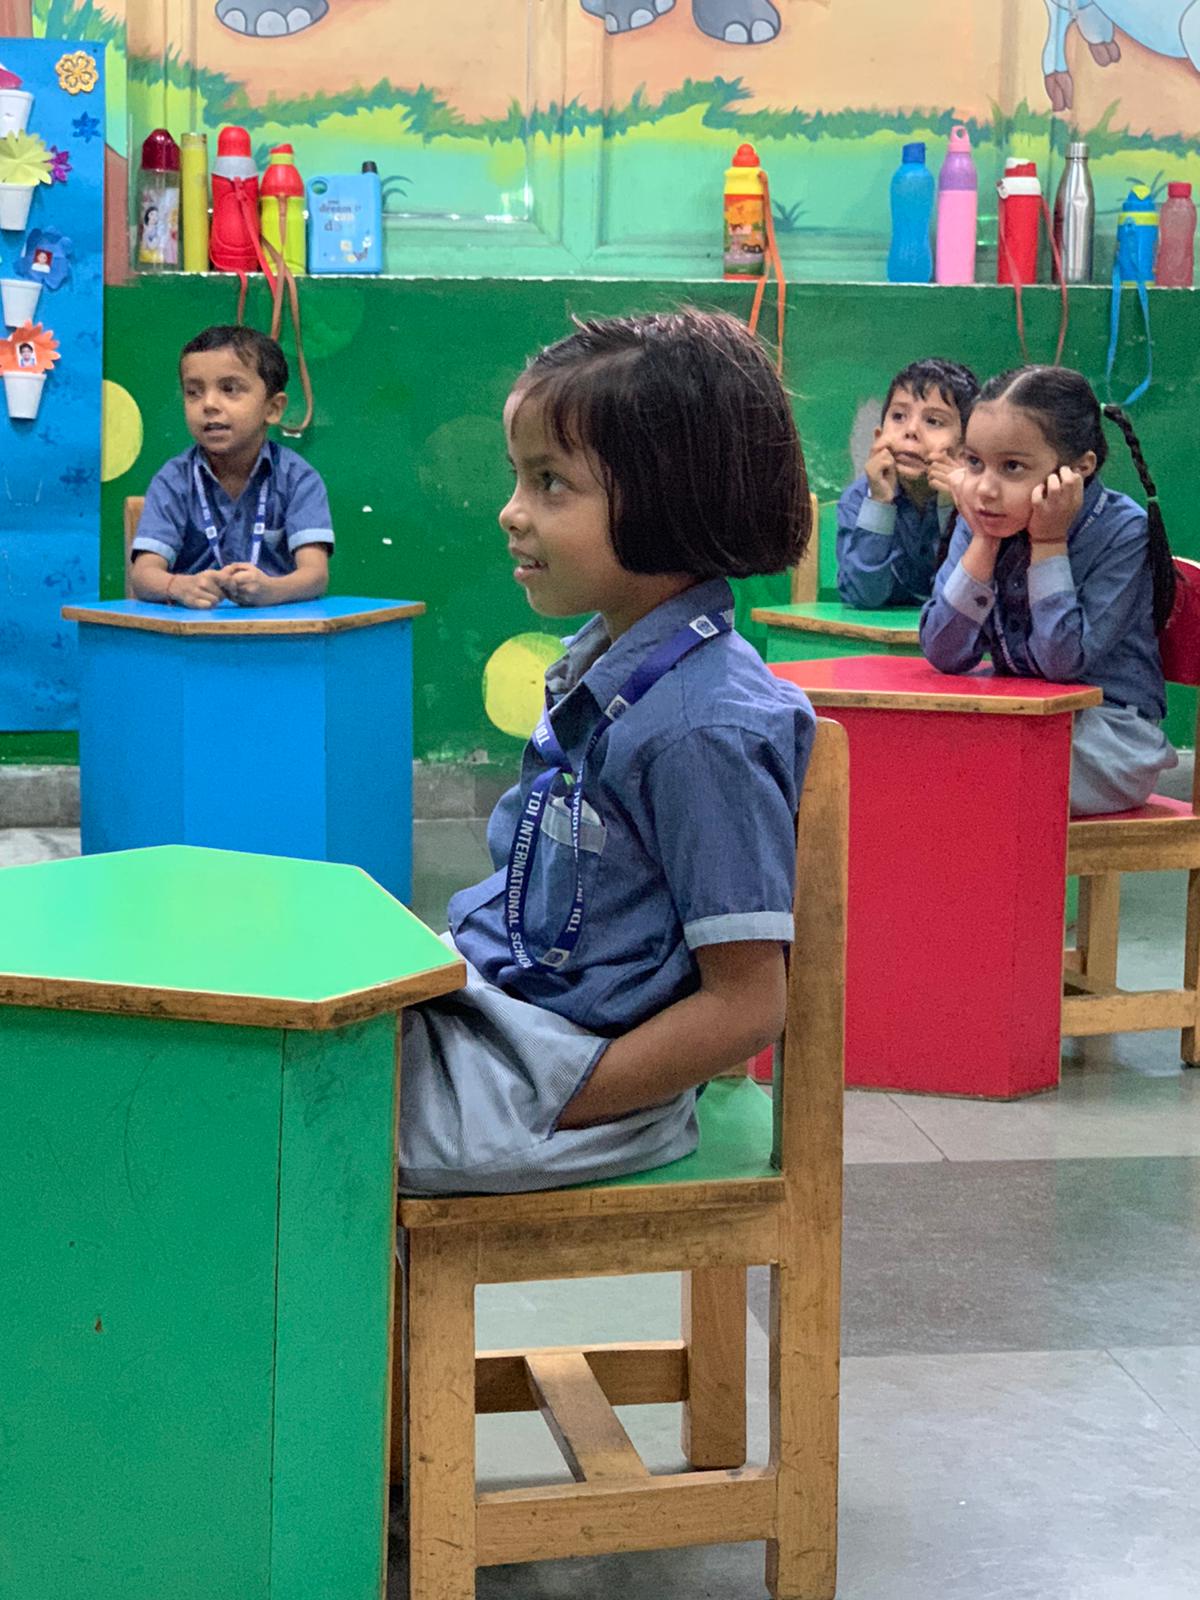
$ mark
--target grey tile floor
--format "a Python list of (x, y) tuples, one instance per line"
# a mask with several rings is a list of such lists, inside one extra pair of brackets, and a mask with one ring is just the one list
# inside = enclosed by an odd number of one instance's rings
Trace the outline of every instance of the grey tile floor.
[[(858, 1092), (847, 1095), (841, 1570), (839, 1600), (1191, 1600), (1200, 1593), (1200, 1074), (1181, 1070), (1172, 1033), (1065, 1043), (1063, 1084), (1055, 1093), (1007, 1105)], [(764, 1594), (760, 1547), (727, 1547), (491, 1570), (480, 1575), (479, 1600), (602, 1600), (619, 1591), (636, 1600), (756, 1600)], [(480, 1343), (490, 1345), (677, 1336), (677, 1282), (658, 1277), (488, 1289), (479, 1295)], [(1178, 981), (1184, 892), (1177, 874), (1125, 879), (1121, 981), (1133, 985)], [(448, 894), (489, 870), (481, 823), (445, 821), (417, 823), (415, 910), (440, 927)], [(562, 1477), (562, 1464), (539, 1418), (483, 1418), (479, 1432), (480, 1473), (495, 1484)], [(670, 1406), (625, 1410), (622, 1419), (653, 1467), (679, 1464), (677, 1415)], [(765, 1454), (765, 1282), (755, 1277), (750, 1318), (752, 1455)], [(0, 866), (76, 853), (76, 833), (0, 831)], [(402, 1528), (394, 1518), (391, 1600), (404, 1596)]]

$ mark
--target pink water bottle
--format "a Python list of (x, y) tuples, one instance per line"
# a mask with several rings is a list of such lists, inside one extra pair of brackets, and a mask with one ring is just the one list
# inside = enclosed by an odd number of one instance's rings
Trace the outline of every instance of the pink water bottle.
[(967, 127), (955, 126), (951, 131), (948, 148), (938, 179), (936, 250), (936, 281), (940, 284), (969, 284), (975, 282), (978, 179)]
[(1192, 186), (1186, 182), (1169, 182), (1168, 197), (1160, 211), (1158, 249), (1155, 267), (1155, 284), (1166, 287), (1192, 287), (1194, 279), (1194, 244), (1197, 221), (1197, 209), (1191, 198)]

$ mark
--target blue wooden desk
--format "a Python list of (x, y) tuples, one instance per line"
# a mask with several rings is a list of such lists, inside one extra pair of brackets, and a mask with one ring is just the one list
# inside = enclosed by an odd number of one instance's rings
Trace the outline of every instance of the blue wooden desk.
[(63, 616), (80, 624), (81, 845), (85, 854), (167, 844), (184, 844), (357, 864), (398, 899), (411, 897), (412, 741), (412, 618), (425, 610), (421, 602), (339, 597), (273, 608), (196, 611), (127, 600), (65, 606)]

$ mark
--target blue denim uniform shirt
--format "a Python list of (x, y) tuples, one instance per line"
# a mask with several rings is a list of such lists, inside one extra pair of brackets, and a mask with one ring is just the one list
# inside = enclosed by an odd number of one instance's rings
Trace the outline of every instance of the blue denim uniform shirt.
[(941, 542), (954, 511), (951, 505), (940, 505), (935, 494), (920, 509), (899, 485), (891, 505), (869, 499), (866, 475), (855, 480), (844, 492), (838, 504), (837, 551), (838, 591), (844, 603), (859, 609), (881, 609), (890, 605), (916, 606), (930, 597)]
[(1101, 687), (1106, 703), (1133, 707), (1148, 720), (1160, 722), (1166, 711), (1164, 679), (1154, 620), (1146, 511), (1129, 497), (1106, 489), (1096, 476), (1087, 485), (1081, 510), (1068, 533), (1068, 553), (1029, 566), (1029, 539), (1024, 533), (1003, 541), (992, 584), (981, 584), (960, 566), (972, 535), (960, 517), (931, 599), (922, 612), (919, 637), (925, 657), (947, 674), (970, 671), (989, 652), (997, 672), (1040, 677), (1053, 682), (1081, 682)]
[[(545, 768), (531, 740), (525, 750), (520, 782), (500, 800), (488, 824), (489, 847), (497, 872), (451, 899), (448, 919), (456, 947), (488, 981), (519, 997), (606, 1036), (624, 1032), (700, 987), (694, 950), (715, 942), (792, 940), (796, 810), (814, 733), (814, 712), (802, 692), (772, 676), (749, 645), (733, 631), (696, 646), (611, 725), (589, 758), (585, 778), (580, 860), (585, 899), (582, 933), (566, 965), (554, 971), (522, 969), (511, 957), (504, 921), (504, 889), (509, 849), (534, 778)], [(704, 582), (658, 607), (609, 645), (600, 617), (588, 622), (545, 676), (554, 732), (575, 771), (602, 712), (648, 653), (702, 612), (733, 611), (732, 590), (721, 579)], [(525, 937), (536, 955), (553, 947), (572, 906), (574, 871), (569, 810), (560, 778), (545, 809), (526, 904)]]
[(233, 502), (214, 476), (199, 445), (167, 461), (150, 483), (132, 549), (160, 554), (174, 573), (194, 574), (217, 565), (208, 544), (194, 478), (194, 467), (198, 464), (218, 534), (223, 565), (250, 560), (260, 486), (267, 479), (266, 528), (258, 566), (267, 576), (281, 576), (295, 571), (295, 550), (306, 544), (334, 544), (327, 494), (321, 476), (294, 451), (268, 440), (263, 446), (238, 501)]

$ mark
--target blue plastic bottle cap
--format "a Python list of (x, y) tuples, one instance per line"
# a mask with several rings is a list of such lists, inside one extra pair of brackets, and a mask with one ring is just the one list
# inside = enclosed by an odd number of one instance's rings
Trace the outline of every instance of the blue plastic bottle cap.
[(902, 162), (908, 164), (924, 164), (926, 156), (926, 146), (924, 142), (914, 142), (903, 145)]

